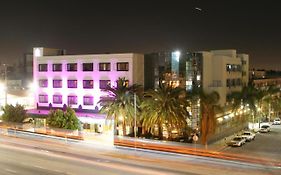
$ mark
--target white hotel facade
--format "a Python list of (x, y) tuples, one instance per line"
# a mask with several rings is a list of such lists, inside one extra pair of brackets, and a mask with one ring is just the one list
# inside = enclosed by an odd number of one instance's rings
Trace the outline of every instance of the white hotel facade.
[(33, 80), (36, 87), (35, 96), (35, 101), (38, 109), (43, 108), (49, 109), (50, 107), (55, 108), (63, 108), (67, 106), (70, 106), (75, 109), (88, 110), (97, 110), (99, 107), (98, 102), (101, 96), (105, 95), (103, 90), (107, 85), (116, 86), (116, 80), (120, 77), (125, 77), (129, 85), (136, 84), (144, 85), (144, 55), (142, 54), (131, 53), (113, 54), (100, 54), (78, 55), (65, 55), (63, 50), (44, 48), (34, 48), (33, 53)]

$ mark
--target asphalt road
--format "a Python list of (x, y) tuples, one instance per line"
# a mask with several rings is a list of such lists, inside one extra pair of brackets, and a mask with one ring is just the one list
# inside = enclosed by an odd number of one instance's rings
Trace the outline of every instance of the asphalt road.
[(79, 143), (66, 143), (62, 141), (50, 140), (46, 138), (35, 137), (27, 138), (9, 137), (0, 135), (0, 175), (7, 175), (65, 175), (93, 175), (97, 174), (101, 175), (120, 174), (124, 175), (131, 174), (147, 174), (151, 175), (180, 174), (190, 175), (201, 174), (218, 174), (216, 175), (235, 174), (241, 175), (248, 174), (281, 174), (281, 169), (279, 168), (252, 164), (204, 157), (193, 156), (163, 153), (155, 151), (140, 151), (132, 149), (98, 146), (99, 145), (87, 145)]
[(243, 155), (247, 155), (258, 158), (269, 159), (275, 160), (281, 162), (281, 125), (272, 125), (271, 127), (271, 131), (268, 133), (256, 133), (256, 138), (255, 140), (250, 142), (246, 142), (246, 144), (241, 147), (227, 147), (226, 149), (222, 150), (222, 152), (238, 154)]

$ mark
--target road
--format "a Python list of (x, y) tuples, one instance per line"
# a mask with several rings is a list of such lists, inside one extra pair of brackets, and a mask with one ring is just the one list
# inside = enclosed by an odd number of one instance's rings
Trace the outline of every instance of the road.
[(154, 151), (140, 151), (132, 149), (123, 148), (107, 147), (99, 145), (92, 145), (84, 144), (79, 142), (75, 143), (67, 143), (62, 140), (51, 140), (47, 138), (33, 137), (28, 138), (4, 136), (0, 134), (0, 163), (1, 175), (48, 175), (55, 175), (62, 174), (70, 175), (115, 174), (134, 174), (139, 175), (143, 174), (156, 175), (183, 174), (187, 175), (204, 174), (235, 174), (239, 175), (250, 174), (281, 174), (281, 168), (239, 162), (203, 157), (165, 153)]
[(223, 152), (227, 153), (231, 153), (243, 155), (248, 155), (253, 157), (266, 159), (266, 158), (275, 160), (281, 162), (281, 125), (272, 125), (271, 128), (271, 132), (267, 133), (258, 133), (256, 134), (256, 138), (255, 140), (251, 142), (247, 142), (246, 144), (241, 147), (229, 147), (223, 150)]

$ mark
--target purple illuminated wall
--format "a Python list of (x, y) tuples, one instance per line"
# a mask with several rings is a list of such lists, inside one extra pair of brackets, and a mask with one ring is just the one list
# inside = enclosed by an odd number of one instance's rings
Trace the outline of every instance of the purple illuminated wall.
[[(110, 83), (112, 87), (116, 85), (115, 81), (120, 77), (125, 77), (132, 85), (133, 81), (133, 63), (132, 65), (133, 54), (107, 54), (103, 55), (78, 55), (52, 56), (34, 57), (34, 78), (34, 83), (36, 83), (38, 88), (35, 94), (36, 101), (40, 107), (48, 107), (50, 102), (53, 107), (58, 107), (62, 108), (64, 104), (68, 105), (70, 101), (74, 103), (70, 107), (77, 108), (81, 105), (83, 109), (89, 109), (94, 110), (101, 96), (105, 95), (107, 94), (100, 89), (100, 84), (100, 80), (110, 80), (108, 81), (101, 81), (102, 82)], [(99, 63), (110, 63), (110, 71), (99, 71), (100, 65)], [(47, 80), (48, 86), (47, 88), (42, 88), (38, 86), (39, 80), (43, 80)], [(128, 63), (125, 67), (125, 71), (120, 71), (120, 68), (117, 69), (117, 62)], [(42, 72), (38, 71), (39, 65), (47, 64), (48, 68), (47, 72)], [(48, 102), (46, 103), (39, 103), (39, 95), (44, 95)], [(78, 80), (76, 84), (75, 81), (71, 81), (70, 84), (75, 85), (69, 87), (69, 80)], [(53, 71), (54, 65), (56, 70), (59, 70), (61, 64), (61, 71)], [(84, 64), (84, 70), (87, 65), (87, 69), (83, 72), (83, 62)], [(67, 71), (70, 70), (77, 69), (77, 71)]]

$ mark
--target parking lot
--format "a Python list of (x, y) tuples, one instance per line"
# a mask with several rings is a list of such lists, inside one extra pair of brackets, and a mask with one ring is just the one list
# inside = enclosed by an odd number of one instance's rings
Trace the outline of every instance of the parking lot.
[(236, 153), (242, 155), (246, 155), (253, 156), (257, 158), (267, 158), (279, 161), (281, 161), (281, 125), (271, 125), (271, 131), (267, 133), (256, 133), (256, 137), (254, 141), (248, 142), (247, 143), (240, 147), (226, 147), (226, 148), (222, 150), (222, 152), (231, 153)]

